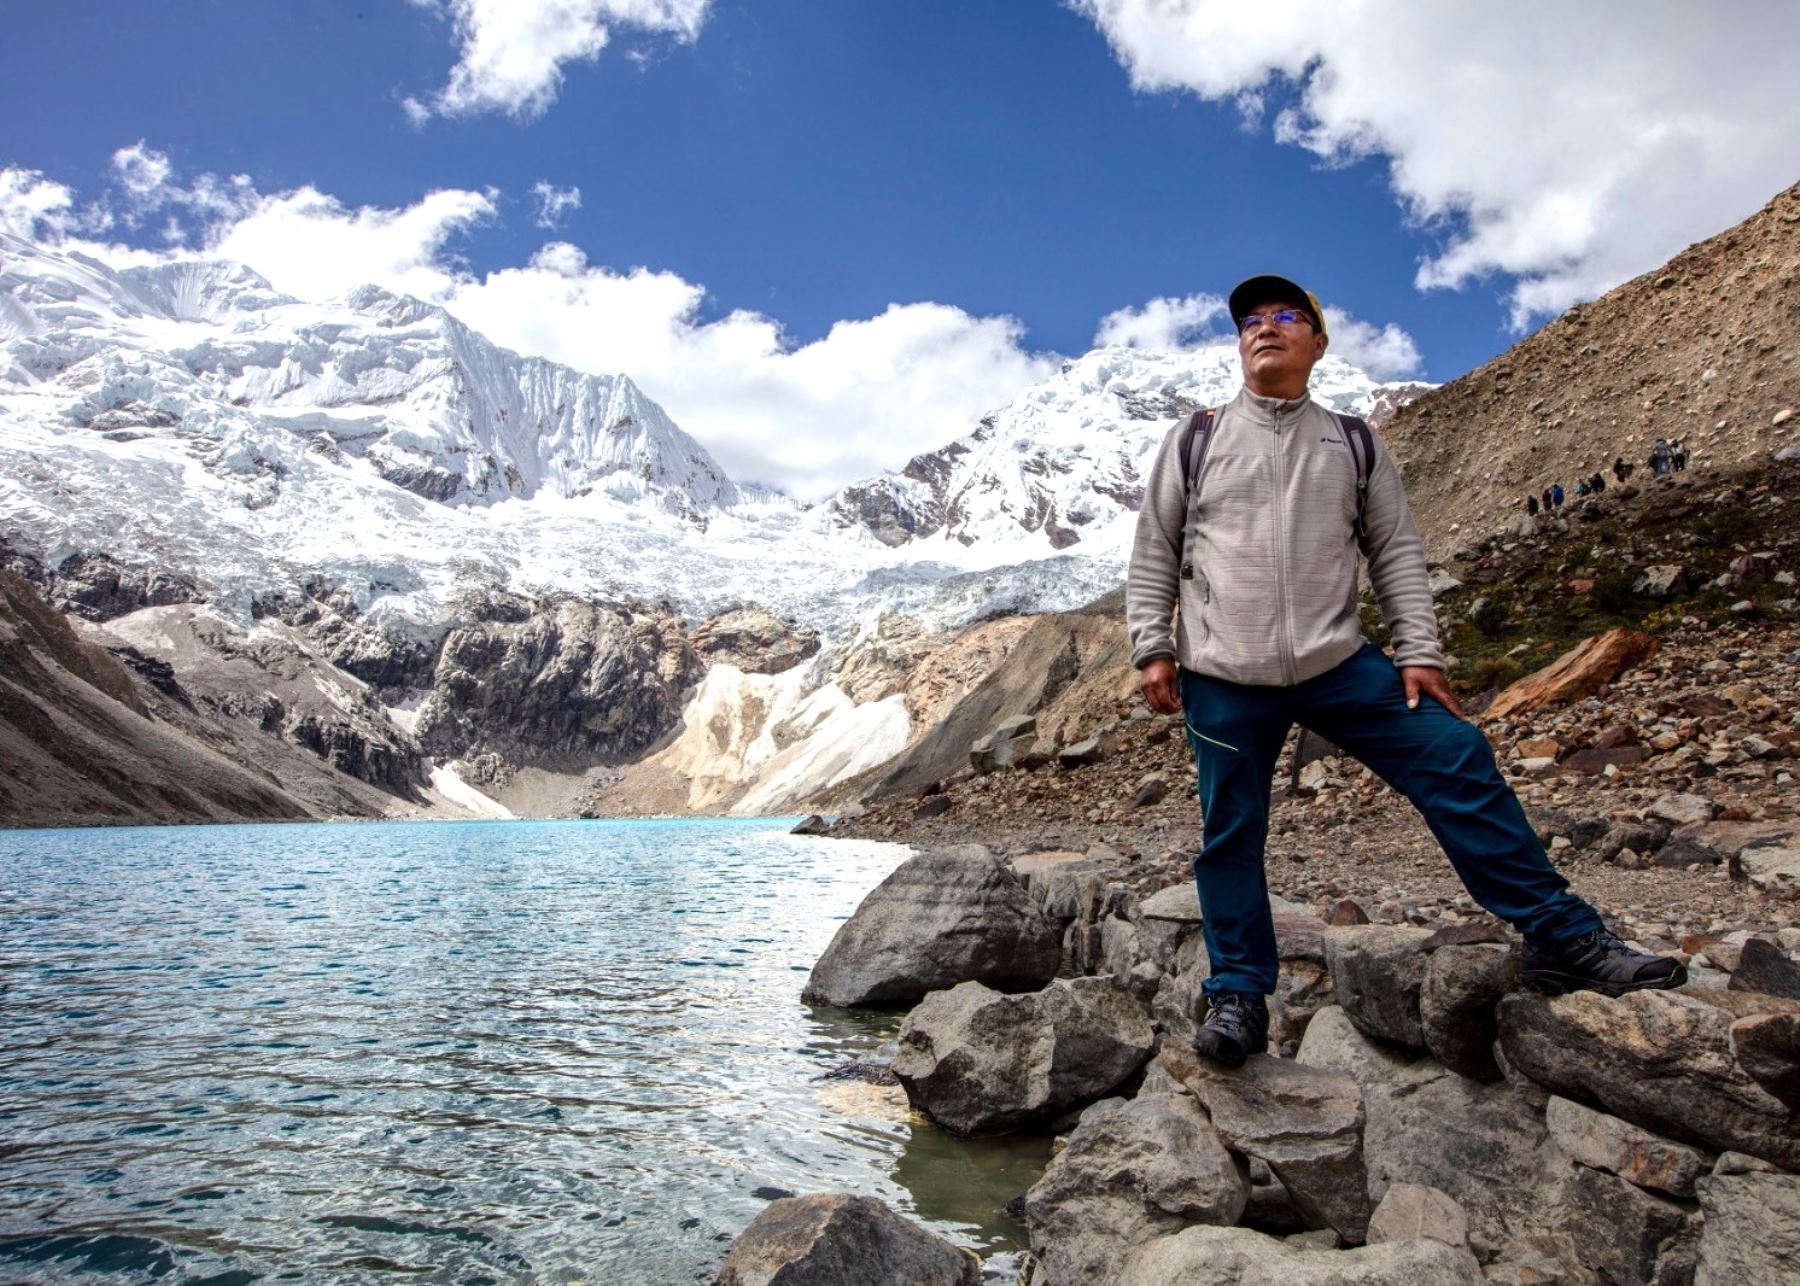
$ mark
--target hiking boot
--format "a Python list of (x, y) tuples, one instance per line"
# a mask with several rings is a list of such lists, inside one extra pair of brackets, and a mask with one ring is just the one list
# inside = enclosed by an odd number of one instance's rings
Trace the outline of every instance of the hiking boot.
[(1603, 927), (1564, 944), (1543, 947), (1527, 938), (1522, 951), (1520, 982), (1524, 988), (1548, 995), (1559, 995), (1579, 990), (1593, 990), (1614, 998), (1638, 990), (1678, 988), (1687, 982), (1686, 968), (1672, 957), (1657, 956), (1633, 950)]
[(1263, 996), (1224, 992), (1209, 998), (1208, 1012), (1192, 1041), (1195, 1052), (1230, 1068), (1240, 1068), (1250, 1055), (1267, 1051), (1268, 1013)]

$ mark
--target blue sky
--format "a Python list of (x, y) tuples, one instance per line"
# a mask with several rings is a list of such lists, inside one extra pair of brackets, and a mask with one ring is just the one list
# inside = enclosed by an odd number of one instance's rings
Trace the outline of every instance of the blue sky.
[[(1518, 7), (1573, 29), (1523, 37), (1489, 32), (1477, 6), (1444, 4), (1432, 19), (1371, 3), (1356, 23), (1235, 15), (1226, 6), (1083, 0), (1073, 7), (1032, 0), (562, 0), (609, 36), (596, 57), (554, 61), (534, 103), (444, 98), (454, 67), (501, 43), (545, 40), (516, 15), (560, 0), (511, 0), (511, 18), (495, 18), (497, 0), (126, 4), (67, 0), (14, 8), (0, 90), (0, 164), (68, 188), (71, 212), (102, 203), (121, 214), (99, 237), (158, 249), (171, 216), (195, 248), (280, 245), (280, 236), (231, 239), (230, 226), (283, 194), (316, 189), (344, 219), (411, 210), (437, 189), (472, 194), (457, 215), (423, 233), (419, 261), (448, 282), (524, 268), (548, 241), (579, 248), (577, 270), (613, 285), (639, 266), (658, 276), (677, 345), (708, 324), (751, 313), (789, 354), (899, 304), (940, 306), (911, 326), (903, 369), (948, 345), (967, 369), (920, 410), (933, 434), (1008, 382), (1042, 372), (1034, 356), (1084, 352), (1108, 314), (1167, 298), (1176, 316), (1214, 326), (1203, 300), (1251, 271), (1284, 271), (1387, 338), (1388, 374), (1446, 380), (1482, 363), (1550, 315), (1744, 215), (1800, 175), (1800, 146), (1761, 100), (1717, 78), (1741, 29), (1699, 39), (1677, 5), (1634, 5), (1642, 30), (1611, 52), (1556, 50), (1582, 27), (1553, 6)], [(139, 140), (168, 172), (131, 227), (113, 156)], [(249, 178), (231, 213), (176, 195), (207, 174)], [(694, 369), (625, 347), (665, 401)], [(470, 320), (525, 348), (526, 323), (471, 297)], [(1800, 6), (1746, 4), (1737, 12), (1767, 43)], [(580, 192), (551, 228), (538, 224), (535, 184)], [(725, 390), (687, 411), (703, 438), (740, 391)], [(1669, 127), (1707, 154), (1670, 173)], [(607, 354), (544, 340), (552, 356), (605, 367)], [(710, 361), (738, 340), (715, 326)], [(252, 263), (286, 288), (280, 264)], [(1563, 101), (1571, 76), (1588, 99)]]

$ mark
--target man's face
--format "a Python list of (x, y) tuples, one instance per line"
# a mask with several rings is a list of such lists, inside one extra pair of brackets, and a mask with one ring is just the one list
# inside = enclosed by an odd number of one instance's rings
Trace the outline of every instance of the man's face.
[[(1319, 332), (1305, 316), (1305, 305), (1282, 299), (1266, 300), (1249, 312), (1265, 319), (1240, 330), (1239, 350), (1245, 381), (1254, 390), (1297, 386), (1303, 390), (1312, 368), (1327, 349), (1327, 337)], [(1285, 309), (1300, 311), (1303, 315), (1292, 323), (1280, 324), (1268, 319), (1270, 315)]]

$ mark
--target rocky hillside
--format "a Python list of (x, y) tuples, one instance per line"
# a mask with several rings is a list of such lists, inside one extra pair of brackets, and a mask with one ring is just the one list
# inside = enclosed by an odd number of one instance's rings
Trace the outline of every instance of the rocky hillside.
[(1595, 300), (1572, 309), (1492, 361), (1401, 409), (1384, 430), (1434, 555), (1446, 558), (1460, 538), (1497, 530), (1527, 495), (1560, 481), (1572, 494), (1575, 480), (1607, 467), (1619, 454), (1641, 467), (1657, 437), (1684, 440), (1697, 462), (1722, 467), (1765, 459), (1771, 450), (1800, 441), (1800, 373), (1791, 356), (1800, 349), (1800, 185), (1783, 192), (1751, 218)]

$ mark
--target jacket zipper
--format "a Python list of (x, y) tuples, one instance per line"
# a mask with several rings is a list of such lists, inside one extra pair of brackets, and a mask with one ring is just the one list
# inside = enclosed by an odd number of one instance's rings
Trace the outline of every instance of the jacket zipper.
[(1274, 497), (1275, 566), (1278, 649), (1284, 683), (1291, 686), (1299, 682), (1293, 652), (1290, 605), (1288, 600), (1285, 513), (1285, 481), (1284, 450), (1280, 409), (1272, 412), (1272, 439), (1274, 462)]

